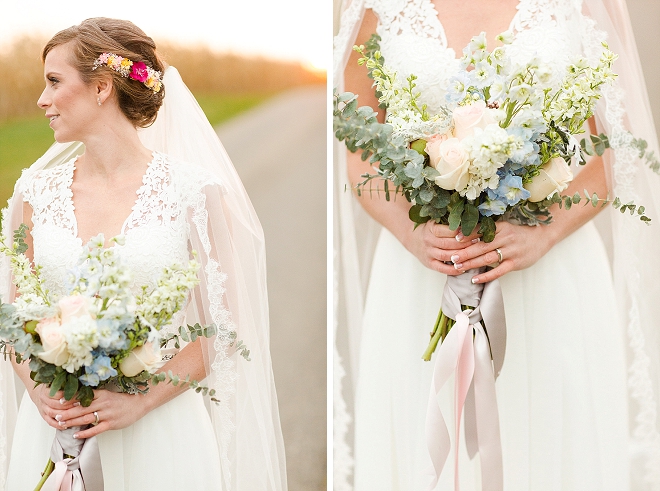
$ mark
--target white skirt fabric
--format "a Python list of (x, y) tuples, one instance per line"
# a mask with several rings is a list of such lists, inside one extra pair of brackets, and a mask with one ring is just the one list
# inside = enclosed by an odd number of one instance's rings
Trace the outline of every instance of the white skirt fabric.
[[(505, 491), (625, 491), (629, 489), (628, 426), (624, 331), (619, 325), (607, 256), (596, 228), (590, 222), (561, 242), (532, 267), (501, 277), (507, 325), (507, 345), (504, 366), (496, 384), (503, 449), (504, 487)], [(356, 398), (355, 445), (355, 491), (424, 491), (429, 488), (431, 463), (426, 446), (424, 427), (433, 363), (421, 359), (440, 305), (445, 276), (424, 267), (387, 231), (382, 232), (375, 255), (365, 311)], [(460, 482), (462, 491), (481, 490), (478, 456), (471, 462), (462, 442), (460, 453)], [(453, 454), (449, 455), (436, 490), (453, 490)], [(451, 386), (445, 388), (443, 413), (452, 436)]]
[[(220, 460), (211, 422), (202, 396), (191, 391), (187, 391), (149, 413), (129, 427), (121, 430), (107, 431), (98, 436), (104, 482), (104, 491), (178, 491), (185, 489), (211, 490), (221, 488)], [(26, 392), (21, 403), (11, 455), (6, 491), (24, 491), (34, 489), (48, 460), (55, 430), (44, 422)]]

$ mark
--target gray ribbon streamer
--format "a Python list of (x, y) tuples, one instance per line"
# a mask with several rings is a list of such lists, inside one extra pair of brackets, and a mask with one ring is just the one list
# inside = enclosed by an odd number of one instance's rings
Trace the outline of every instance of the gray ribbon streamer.
[[(85, 428), (79, 426), (57, 431), (51, 450), (50, 458), (55, 464), (56, 468), (46, 481), (43, 488), (44, 491), (57, 491), (61, 489), (75, 491), (103, 491), (103, 477), (100, 456), (97, 439), (94, 437), (86, 439), (74, 439), (73, 435)], [(73, 458), (65, 458), (65, 454)]]

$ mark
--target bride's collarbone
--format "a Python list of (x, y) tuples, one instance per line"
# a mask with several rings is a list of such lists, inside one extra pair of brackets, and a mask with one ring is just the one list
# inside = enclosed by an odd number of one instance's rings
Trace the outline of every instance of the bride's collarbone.
[(486, 32), (486, 37), (489, 49), (502, 44), (494, 40), (499, 34), (509, 29), (517, 13), (520, 0), (431, 0), (438, 14), (439, 21), (444, 31), (447, 42), (447, 47), (452, 48), (459, 54), (472, 38), (482, 32)]
[(109, 239), (122, 233), (125, 223), (131, 215), (137, 199), (137, 193), (141, 185), (136, 183), (126, 184), (117, 186), (97, 186), (73, 185), (72, 190), (74, 206), (74, 213), (77, 226), (77, 236), (85, 242), (103, 232), (107, 246)]

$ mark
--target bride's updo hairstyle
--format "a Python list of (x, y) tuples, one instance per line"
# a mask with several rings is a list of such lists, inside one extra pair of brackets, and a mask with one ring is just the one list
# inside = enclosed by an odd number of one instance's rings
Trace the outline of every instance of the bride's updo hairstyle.
[(113, 79), (113, 85), (120, 108), (126, 117), (137, 127), (147, 127), (154, 122), (164, 97), (164, 85), (157, 93), (139, 81), (122, 75), (108, 67), (102, 66), (95, 69), (95, 61), (104, 53), (112, 53), (134, 62), (141, 62), (156, 71), (163, 72), (165, 67), (157, 54), (154, 41), (130, 21), (99, 17), (85, 20), (79, 25), (70, 27), (59, 32), (44, 46), (41, 60), (45, 62), (47, 54), (56, 46), (71, 43), (73, 57), (70, 61), (80, 74), (82, 80), (88, 84), (110, 74)]

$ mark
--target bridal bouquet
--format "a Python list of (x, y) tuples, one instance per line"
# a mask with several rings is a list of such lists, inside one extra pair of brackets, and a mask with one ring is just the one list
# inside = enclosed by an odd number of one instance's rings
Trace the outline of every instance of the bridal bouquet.
[[(351, 151), (362, 150), (362, 159), (380, 163), (374, 174), (366, 174), (357, 188), (357, 193), (372, 192), (371, 180), (382, 179), (385, 198), (389, 200), (392, 187), (412, 203), (409, 216), (416, 226), (430, 220), (443, 224), (468, 236), (477, 230), (485, 242), (494, 240), (497, 221), (503, 219), (526, 225), (549, 224), (552, 218), (549, 209), (554, 204), (567, 209), (579, 203), (604, 206), (609, 203), (622, 212), (628, 211), (648, 223), (643, 206), (598, 197), (586, 191), (571, 196), (561, 195), (573, 178), (570, 163), (584, 164), (584, 153), (602, 155), (610, 143), (604, 133), (578, 143), (577, 136), (593, 113), (602, 86), (616, 78), (611, 68), (616, 56), (604, 45), (599, 62), (592, 66), (585, 58), (577, 58), (568, 66), (559, 84), (549, 67), (535, 60), (516, 65), (508, 55), (506, 47), (513, 40), (509, 32), (497, 37), (505, 46), (487, 50), (484, 32), (465, 48), (459, 71), (451, 80), (444, 105), (433, 115), (420, 101), (413, 73), (403, 83), (386, 63), (379, 51), (377, 34), (364, 46), (355, 47), (363, 56), (358, 63), (365, 64), (374, 83), (381, 108), (387, 108), (387, 124), (378, 124), (375, 111), (368, 107), (357, 107), (357, 97), (351, 93), (335, 94), (334, 109), (335, 134)], [(428, 361), (440, 340), (444, 339), (455, 322), (455, 315), (448, 317), (441, 309), (423, 359)], [(458, 311), (472, 311), (480, 299), (478, 295), (468, 303), (462, 298)], [(479, 270), (448, 279), (448, 285), (469, 281)], [(642, 155), (645, 148), (643, 140), (632, 140)], [(483, 284), (466, 288), (483, 290)]]
[[(15, 232), (13, 243), (7, 244), (6, 238), (0, 235), (0, 252), (9, 258), (17, 292), (16, 300), (11, 304), (3, 303), (0, 307), (0, 347), (5, 354), (13, 354), (17, 362), (28, 361), (32, 379), (38, 384), (48, 384), (51, 396), (62, 390), (66, 400), (77, 399), (85, 408), (91, 404), (94, 396), (93, 389), (105, 388), (116, 391), (132, 393), (147, 393), (149, 385), (167, 381), (175, 385), (183, 383), (213, 399), (215, 392), (188, 377), (184, 380), (172, 373), (154, 373), (163, 363), (160, 351), (168, 342), (193, 341), (200, 336), (210, 337), (217, 331), (214, 325), (181, 327), (176, 334), (163, 334), (176, 313), (182, 309), (191, 290), (197, 283), (198, 264), (194, 259), (185, 265), (173, 265), (163, 271), (154, 288), (145, 287), (136, 294), (131, 289), (131, 272), (121, 264), (116, 247), (104, 249), (104, 237), (100, 234), (84, 246), (82, 254), (69, 274), (66, 296), (57, 297), (45, 288), (40, 268), (33, 268), (25, 254), (27, 247), (25, 240), (27, 227), (23, 225)], [(75, 467), (70, 461), (84, 459), (86, 441), (75, 440), (71, 436), (81, 428), (76, 427), (58, 431), (44, 476), (36, 489), (40, 489), (57, 464), (64, 462), (64, 469)], [(67, 478), (62, 472), (56, 479), (74, 481), (74, 489), (85, 489), (85, 484), (76, 488), (76, 481), (84, 481), (75, 472)], [(86, 483), (91, 482), (97, 472), (80, 470)], [(123, 245), (123, 237), (111, 239), (116, 245)]]

